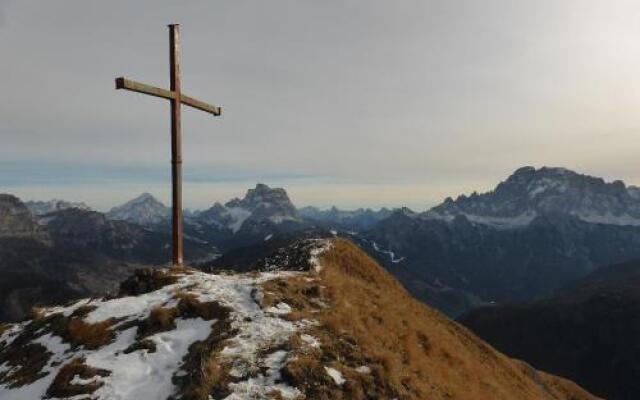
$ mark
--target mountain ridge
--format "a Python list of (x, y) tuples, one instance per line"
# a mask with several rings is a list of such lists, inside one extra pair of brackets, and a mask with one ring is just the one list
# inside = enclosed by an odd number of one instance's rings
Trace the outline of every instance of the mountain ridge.
[(456, 215), (464, 215), (472, 220), (483, 221), (490, 224), (492, 219), (504, 219), (503, 223), (508, 223), (510, 219), (515, 225), (529, 222), (537, 215), (552, 213), (571, 214), (588, 222), (624, 225), (640, 225), (640, 205), (637, 188), (632, 186), (628, 188), (621, 180), (606, 182), (601, 178), (578, 173), (565, 168), (553, 167), (542, 167), (538, 169), (528, 166), (519, 168), (504, 181), (499, 183), (494, 190), (480, 194), (473, 192), (470, 196), (460, 195), (454, 200), (449, 197), (445, 201), (426, 212), (425, 216), (437, 218), (450, 218)]
[(80, 300), (64, 307), (39, 309), (29, 321), (0, 327), (0, 366), (10, 366), (0, 369), (0, 395), (3, 399), (74, 398), (81, 395), (99, 400), (111, 398), (187, 398), (196, 400), (249, 398), (314, 399), (454, 399), (591, 400), (596, 398), (567, 380), (543, 373), (493, 350), (462, 327), (412, 299), (393, 278), (357, 248), (344, 240), (299, 242), (292, 247), (307, 255), (285, 268), (269, 263), (269, 272), (213, 275), (191, 270), (146, 270), (122, 285), (119, 297)]

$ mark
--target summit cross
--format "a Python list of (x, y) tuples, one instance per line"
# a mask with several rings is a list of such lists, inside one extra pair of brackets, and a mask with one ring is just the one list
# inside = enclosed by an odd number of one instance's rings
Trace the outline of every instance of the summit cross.
[(159, 88), (121, 77), (115, 79), (116, 89), (123, 89), (166, 99), (170, 101), (171, 109), (171, 149), (172, 181), (172, 265), (176, 267), (183, 267), (183, 225), (182, 202), (182, 166), (181, 143), (181, 103), (216, 116), (221, 115), (221, 108), (206, 103), (182, 94), (181, 89), (180, 57), (179, 40), (179, 24), (170, 24), (169, 28), (170, 58), (170, 90)]

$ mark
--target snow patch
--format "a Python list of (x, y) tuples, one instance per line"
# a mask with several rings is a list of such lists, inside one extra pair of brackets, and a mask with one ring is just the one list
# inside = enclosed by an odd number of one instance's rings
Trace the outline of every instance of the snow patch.
[(396, 258), (395, 252), (388, 250), (382, 249), (375, 241), (371, 241), (372, 245), (375, 251), (379, 253), (386, 254), (390, 257), (390, 261), (393, 263), (399, 263), (403, 261), (404, 261), (405, 257)]
[(270, 307), (266, 309), (266, 312), (278, 315), (284, 315), (288, 314), (292, 311), (291, 307), (288, 304), (281, 302), (274, 306)]
[(619, 215), (613, 215), (609, 212), (603, 215), (591, 214), (581, 214), (575, 215), (579, 218), (586, 222), (599, 224), (603, 224), (625, 226), (640, 226), (640, 219), (631, 216), (627, 214)]
[(322, 268), (320, 261), (320, 256), (325, 252), (329, 250), (332, 246), (331, 240), (318, 240), (318, 245), (311, 249), (309, 262), (311, 266), (313, 266), (316, 272), (320, 272)]
[(347, 381), (343, 377), (341, 372), (333, 368), (329, 367), (324, 367), (324, 368), (326, 372), (333, 380), (336, 384), (340, 386), (344, 384)]
[(134, 342), (137, 328), (131, 328), (119, 334), (117, 339), (114, 343), (87, 355), (86, 363), (91, 366), (111, 371), (111, 375), (103, 379), (103, 385), (93, 394), (99, 398), (106, 399), (125, 399), (148, 400), (164, 398), (173, 393), (174, 389), (171, 379), (172, 375), (178, 368), (192, 343), (206, 339), (211, 330), (212, 321), (205, 321), (200, 318), (186, 320), (182, 319), (176, 320), (176, 330), (163, 332), (148, 337), (156, 346), (156, 351), (152, 353), (145, 351), (136, 351), (126, 354), (122, 352)]
[(444, 214), (428, 213), (427, 218), (438, 219), (450, 223), (454, 220), (457, 215), (461, 215), (467, 218), (472, 223), (491, 226), (500, 229), (508, 229), (525, 226), (529, 225), (537, 215), (535, 212), (528, 212), (515, 217), (501, 217), (483, 216), (463, 213), (454, 215), (448, 214)]
[(313, 348), (319, 348), (320, 346), (320, 342), (318, 339), (311, 335), (305, 334), (301, 334), (300, 338), (303, 342)]
[(360, 366), (355, 369), (356, 371), (362, 374), (370, 374), (371, 372), (371, 370), (369, 366), (363, 365), (364, 366)]
[[(170, 307), (176, 305), (175, 292), (183, 289), (203, 302), (215, 301), (230, 309), (229, 321), (235, 336), (231, 337), (217, 356), (220, 362), (230, 365), (232, 374), (237, 380), (229, 387), (232, 392), (228, 399), (266, 398), (274, 391), (286, 399), (298, 398), (301, 394), (298, 389), (281, 382), (280, 370), (289, 358), (289, 352), (282, 350), (269, 352), (288, 340), (291, 335), (318, 322), (308, 320), (289, 321), (281, 317), (291, 312), (291, 307), (284, 302), (263, 310), (259, 304), (261, 296), (259, 285), (271, 279), (298, 276), (299, 272), (282, 271), (244, 274), (209, 274), (195, 271), (181, 276), (176, 283), (146, 294), (107, 300), (103, 299), (81, 300), (69, 306), (44, 309), (45, 313), (60, 313), (68, 316), (85, 304), (96, 308), (84, 317), (85, 322), (94, 323), (111, 318), (120, 319), (119, 326), (131, 321), (140, 321), (147, 317), (150, 310), (158, 306)], [(169, 397), (176, 394), (171, 377), (186, 373), (182, 369), (182, 361), (192, 344), (206, 339), (217, 322), (195, 318), (175, 320), (176, 328), (146, 337), (156, 346), (156, 351), (138, 350), (125, 355), (124, 351), (136, 342), (137, 326), (118, 331), (113, 342), (96, 350), (82, 349), (71, 351), (61, 338), (47, 334), (33, 340), (45, 346), (52, 355), (44, 371), (47, 375), (32, 384), (10, 389), (0, 383), (0, 398), (5, 400), (37, 399), (43, 397), (60, 368), (75, 357), (84, 357), (88, 366), (111, 371), (109, 376), (94, 378), (103, 384), (90, 397), (97, 400), (115, 400), (124, 399), (149, 400)], [(24, 328), (25, 324), (14, 324), (0, 336), (0, 343), (9, 343)], [(5, 370), (10, 367), (2, 365), (0, 369)]]
[(233, 400), (256, 399), (269, 398), (269, 394), (271, 394), (275, 391), (279, 393), (282, 398), (287, 399), (294, 399), (299, 398), (302, 394), (298, 389), (282, 383), (276, 383), (281, 379), (280, 369), (285, 365), (288, 358), (288, 351), (280, 350), (269, 355), (263, 360), (260, 361), (257, 366), (262, 368), (266, 368), (266, 372), (264, 375), (260, 374), (259, 375), (237, 383), (231, 383), (229, 386), (233, 393), (225, 398), (225, 400)]
[(245, 209), (240, 207), (230, 207), (225, 210), (226, 214), (232, 219), (227, 226), (234, 232), (232, 233), (237, 233), (240, 229), (244, 223), (251, 215), (251, 211)]

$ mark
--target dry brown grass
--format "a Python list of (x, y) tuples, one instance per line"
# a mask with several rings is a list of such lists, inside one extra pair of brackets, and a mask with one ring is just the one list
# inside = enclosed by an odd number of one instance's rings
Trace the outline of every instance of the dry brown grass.
[(181, 274), (191, 273), (187, 268), (175, 269), (143, 268), (141, 269), (137, 269), (131, 277), (121, 283), (119, 294), (122, 296), (132, 296), (146, 293), (157, 290), (165, 286), (176, 283)]
[(179, 300), (177, 307), (179, 316), (186, 318), (201, 318), (205, 320), (219, 319), (223, 319), (227, 317), (230, 310), (219, 303), (215, 301), (209, 302), (200, 302), (195, 294), (183, 291), (179, 291), (174, 294), (175, 299)]
[(212, 398), (226, 398), (229, 394), (228, 385), (233, 379), (228, 373), (230, 366), (221, 363), (218, 355), (227, 340), (237, 333), (231, 326), (230, 321), (225, 317), (212, 325), (212, 330), (208, 338), (203, 341), (192, 344), (186, 357), (182, 369), (188, 374), (181, 376), (174, 376), (173, 380), (178, 387), (178, 398), (186, 400), (206, 400)]
[(0, 335), (1, 335), (10, 328), (10, 324), (4, 323), (0, 323)]
[(34, 320), (38, 320), (44, 318), (46, 314), (45, 309), (41, 307), (33, 306), (35, 307), (32, 307), (29, 313), (29, 318)]
[[(279, 281), (269, 281), (264, 286), (264, 306), (272, 305), (284, 300), (296, 310), (295, 318), (308, 318), (320, 321), (320, 326), (311, 328), (309, 333), (318, 338), (322, 345), (321, 351), (314, 351), (293, 342), (292, 346), (297, 358), (284, 368), (282, 377), (314, 399), (407, 399), (522, 400), (567, 399), (578, 400), (594, 398), (575, 385), (561, 379), (532, 370), (525, 373), (522, 364), (499, 353), (462, 327), (414, 299), (404, 290), (398, 282), (353, 244), (344, 240), (333, 240), (333, 247), (321, 257), (322, 269), (319, 282), (309, 282), (302, 277)], [(337, 386), (324, 372), (324, 366), (330, 366), (341, 371), (347, 382), (341, 387)], [(309, 296), (310, 292), (317, 293), (317, 299), (330, 303), (332, 307), (322, 308)], [(369, 374), (357, 372), (356, 367), (366, 365), (372, 370)]]
[(0, 383), (10, 388), (20, 387), (24, 385), (30, 384), (47, 375), (42, 369), (47, 365), (52, 354), (47, 348), (40, 344), (36, 343), (25, 343), (19, 346), (11, 346), (4, 352), (0, 358), (0, 365), (4, 364), (12, 368), (0, 372)]
[(158, 307), (154, 307), (150, 312), (148, 317), (143, 322), (139, 324), (137, 333), (138, 339), (141, 339), (159, 332), (162, 332), (176, 329), (175, 320), (178, 315), (178, 311), (176, 308)]
[(93, 368), (86, 365), (84, 358), (75, 358), (62, 367), (47, 390), (47, 397), (64, 398), (91, 394), (101, 387), (102, 383), (97, 379), (85, 384), (73, 384), (71, 383), (76, 375), (82, 379), (89, 380), (93, 378), (109, 376), (109, 371)]
[(113, 319), (110, 319), (96, 323), (87, 323), (80, 317), (74, 317), (69, 320), (66, 327), (65, 337), (69, 343), (78, 346), (83, 346), (88, 349), (97, 349), (112, 342), (115, 337), (115, 332), (111, 329), (115, 322)]

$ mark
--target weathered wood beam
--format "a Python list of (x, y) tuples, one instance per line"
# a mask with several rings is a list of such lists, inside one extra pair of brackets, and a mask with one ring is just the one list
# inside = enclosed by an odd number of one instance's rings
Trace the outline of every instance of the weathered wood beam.
[(181, 103), (200, 110), (211, 114), (215, 116), (221, 116), (221, 107), (210, 105), (204, 102), (195, 99), (185, 95), (181, 93)]
[(171, 91), (140, 83), (123, 77), (120, 77), (115, 79), (116, 85), (116, 89), (124, 89), (153, 96), (168, 99), (170, 100), (175, 98), (175, 93)]
[[(115, 79), (116, 89), (122, 89), (145, 94), (170, 100), (175, 99), (175, 93), (172, 91), (137, 82), (123, 77), (120, 77)], [(181, 94), (180, 98), (181, 103), (200, 110), (211, 114), (215, 116), (221, 116), (221, 107), (211, 105), (188, 96)]]

